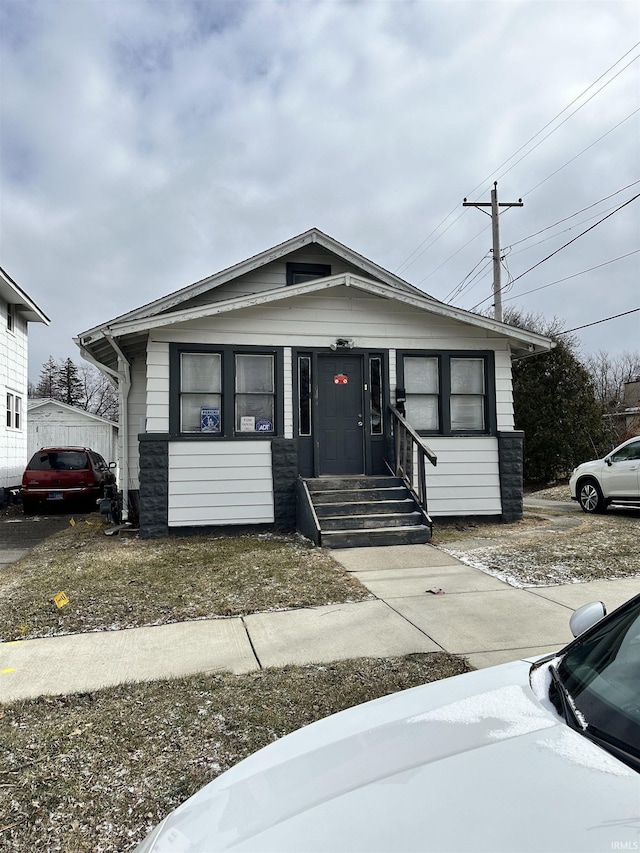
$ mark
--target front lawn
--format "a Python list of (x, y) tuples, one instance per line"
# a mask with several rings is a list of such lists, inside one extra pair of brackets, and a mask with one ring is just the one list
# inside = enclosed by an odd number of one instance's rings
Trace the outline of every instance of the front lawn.
[(0, 851), (63, 851), (67, 853), (120, 853), (133, 849), (163, 816), (213, 778), (254, 751), (297, 728), (348, 707), (396, 691), (468, 671), (466, 661), (444, 653), (411, 655), (396, 659), (360, 659), (327, 664), (265, 670), (237, 676), (229, 674), (205, 675), (171, 681), (119, 686), (90, 693), (17, 702), (0, 708)]
[[(304, 607), (370, 599), (368, 591), (337, 564), (328, 553), (298, 536), (262, 535), (175, 537), (142, 541), (130, 533), (111, 537), (104, 536), (105, 524), (101, 516), (80, 517), (74, 526), (47, 539), (19, 562), (7, 567), (0, 577), (0, 639), (6, 641), (98, 630), (110, 630), (188, 620), (239, 615), (260, 611)], [(65, 593), (70, 602), (59, 609), (51, 600), (60, 591)]]

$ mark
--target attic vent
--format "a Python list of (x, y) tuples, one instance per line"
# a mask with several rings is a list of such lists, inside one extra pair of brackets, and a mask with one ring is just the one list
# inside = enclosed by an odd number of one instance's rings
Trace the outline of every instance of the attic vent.
[(315, 279), (326, 277), (331, 275), (331, 266), (326, 264), (321, 264), (299, 263), (288, 262), (286, 265), (286, 282), (287, 286), (301, 283)]

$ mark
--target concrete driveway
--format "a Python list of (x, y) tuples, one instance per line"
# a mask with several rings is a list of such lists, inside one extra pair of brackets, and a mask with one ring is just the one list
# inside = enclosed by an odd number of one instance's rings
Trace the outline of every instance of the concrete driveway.
[(69, 525), (72, 515), (52, 512), (46, 514), (26, 517), (19, 506), (12, 506), (0, 515), (0, 570), (24, 556), (29, 550), (53, 534), (64, 529)]

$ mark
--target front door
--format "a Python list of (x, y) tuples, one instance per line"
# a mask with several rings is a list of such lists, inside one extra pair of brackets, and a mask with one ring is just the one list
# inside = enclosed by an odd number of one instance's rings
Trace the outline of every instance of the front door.
[(318, 358), (318, 453), (319, 471), (320, 475), (341, 474), (360, 474), (364, 472), (363, 364), (361, 356), (337, 354)]

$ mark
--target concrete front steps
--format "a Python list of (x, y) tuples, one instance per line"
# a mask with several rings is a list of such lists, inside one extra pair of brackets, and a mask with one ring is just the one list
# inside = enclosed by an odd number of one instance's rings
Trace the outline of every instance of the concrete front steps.
[(416, 544), (427, 543), (431, 537), (430, 520), (419, 508), (409, 491), (400, 478), (388, 476), (344, 476), (307, 479), (304, 481), (319, 528), (319, 544), (325, 547), (338, 548)]

